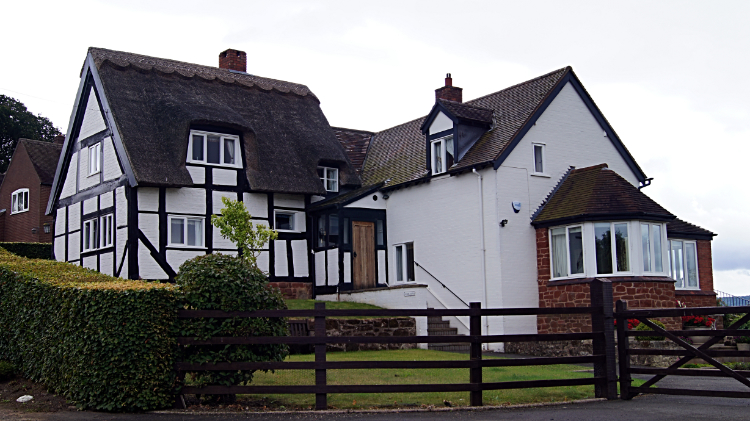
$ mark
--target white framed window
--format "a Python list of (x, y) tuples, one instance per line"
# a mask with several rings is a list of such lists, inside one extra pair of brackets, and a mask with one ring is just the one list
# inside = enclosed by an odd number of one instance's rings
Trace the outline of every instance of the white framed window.
[(596, 264), (598, 274), (626, 273), (631, 271), (629, 242), (628, 235), (628, 222), (606, 222), (604, 223), (594, 223)]
[(533, 170), (531, 174), (540, 175), (546, 175), (546, 166), (545, 153), (546, 145), (542, 143), (532, 143)]
[(97, 174), (101, 171), (101, 143), (97, 143), (89, 147), (88, 154), (89, 158), (89, 162), (88, 175), (92, 175)]
[(274, 229), (280, 231), (296, 231), (295, 217), (296, 213), (288, 211), (275, 211), (274, 224)]
[(188, 151), (187, 162), (219, 166), (234, 167), (240, 167), (240, 144), (238, 136), (208, 132), (191, 130), (188, 146)]
[(192, 247), (204, 247), (204, 224), (205, 218), (201, 217), (181, 216), (175, 216), (169, 215), (169, 230), (168, 237), (170, 246)]
[(695, 241), (675, 240), (669, 240), (670, 253), (669, 251), (670, 276), (675, 280), (675, 289), (699, 289), (699, 281), (697, 263), (697, 245)]
[(325, 167), (318, 167), (318, 174), (320, 178), (324, 185), (325, 190), (329, 192), (338, 192), (338, 179), (339, 173), (337, 168)]
[(454, 147), (453, 136), (448, 136), (446, 137), (431, 141), (431, 163), (432, 175), (436, 175), (444, 173), (454, 164)]
[(415, 281), (414, 264), (414, 253), (413, 242), (398, 244), (394, 245), (394, 257), (396, 282), (411, 282)]
[(662, 225), (658, 224), (641, 223), (641, 243), (643, 268), (644, 272), (664, 272), (663, 261), (662, 234), (664, 229)]
[(113, 214), (106, 214), (108, 215), (103, 215), (98, 218), (91, 219), (84, 221), (82, 233), (83, 247), (83, 251), (90, 251), (113, 246), (113, 239), (114, 221)]
[(23, 188), (17, 190), (12, 193), (11, 198), (11, 214), (14, 214), (29, 211), (29, 188)]
[(557, 278), (583, 276), (585, 272), (583, 230), (583, 226), (579, 226), (562, 227), (550, 229), (550, 243), (552, 270), (552, 279)]

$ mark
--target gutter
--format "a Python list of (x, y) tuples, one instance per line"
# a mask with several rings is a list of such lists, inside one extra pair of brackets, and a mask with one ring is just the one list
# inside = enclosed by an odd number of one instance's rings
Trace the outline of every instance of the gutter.
[[(488, 308), (487, 295), (487, 286), (486, 263), (486, 252), (485, 243), (484, 222), (483, 199), (483, 177), (477, 172), (476, 168), (472, 168), (472, 172), (477, 176), (479, 197), (479, 206), (480, 218), (479, 222), (480, 230), (480, 239), (481, 261), (483, 285), (484, 286), (483, 293), (484, 309)], [(488, 316), (484, 316), (485, 326), (485, 335), (489, 334)]]

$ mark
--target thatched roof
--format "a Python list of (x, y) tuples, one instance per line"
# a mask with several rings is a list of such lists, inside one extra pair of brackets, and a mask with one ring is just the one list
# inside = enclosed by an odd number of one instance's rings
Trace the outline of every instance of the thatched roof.
[(324, 188), (316, 172), (317, 165), (337, 166), (340, 170), (340, 180), (343, 185), (359, 186), (360, 182), (342, 146), (337, 140), (319, 106), (319, 101), (305, 86), (256, 76), (234, 71), (96, 48), (88, 50), (96, 65), (110, 109), (138, 184), (179, 187), (192, 185), (192, 180), (185, 167), (189, 130), (196, 127), (210, 127), (243, 137), (246, 173), (252, 190), (291, 193), (324, 194)]

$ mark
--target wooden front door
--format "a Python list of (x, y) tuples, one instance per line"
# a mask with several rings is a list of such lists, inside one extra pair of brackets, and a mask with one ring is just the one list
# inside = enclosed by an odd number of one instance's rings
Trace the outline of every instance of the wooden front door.
[(375, 248), (374, 244), (375, 224), (372, 222), (352, 221), (353, 245), (352, 265), (353, 289), (363, 289), (376, 287), (375, 268)]

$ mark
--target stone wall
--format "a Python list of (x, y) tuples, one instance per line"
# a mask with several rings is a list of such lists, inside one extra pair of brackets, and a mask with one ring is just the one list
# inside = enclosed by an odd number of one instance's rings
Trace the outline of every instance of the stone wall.
[[(571, 341), (529, 342), (505, 343), (505, 353), (550, 357), (587, 356), (593, 355), (592, 344), (592, 340), (575, 340)], [(631, 355), (631, 365), (636, 366), (659, 367), (667, 367), (679, 359), (677, 356), (649, 355)], [(679, 350), (684, 349), (671, 341), (639, 341), (634, 338), (630, 338), (630, 348)]]
[[(326, 319), (326, 335), (331, 337), (348, 336), (381, 337), (416, 336), (416, 320), (408, 317), (401, 318), (348, 319)], [(347, 351), (380, 350), (411, 349), (417, 348), (417, 344), (413, 343), (406, 344), (402, 343), (382, 344), (353, 343), (349, 344), (327, 344), (327, 351)], [(312, 336), (314, 334), (314, 320), (310, 319), (307, 324)]]
[(303, 282), (269, 282), (269, 285), (279, 289), (285, 299), (312, 299), (312, 284)]

